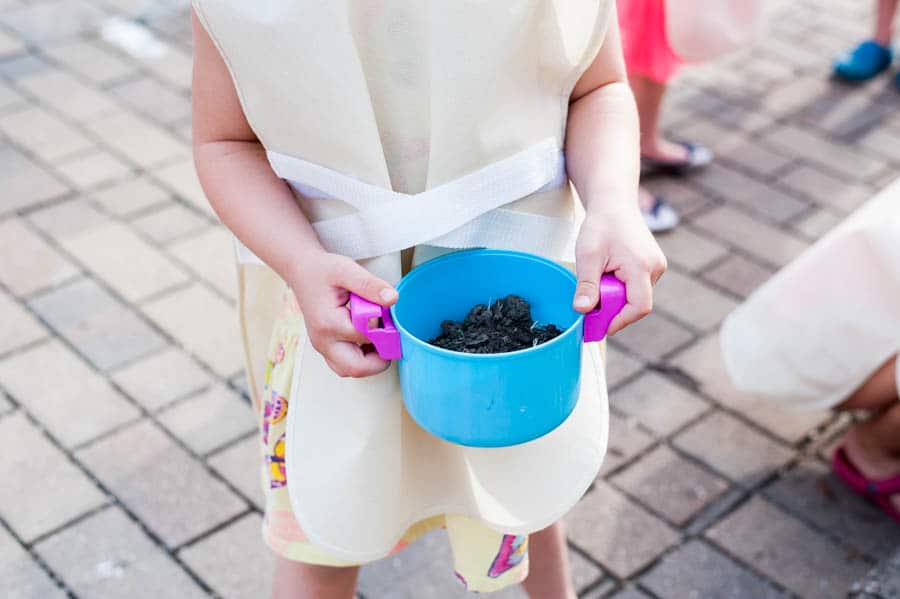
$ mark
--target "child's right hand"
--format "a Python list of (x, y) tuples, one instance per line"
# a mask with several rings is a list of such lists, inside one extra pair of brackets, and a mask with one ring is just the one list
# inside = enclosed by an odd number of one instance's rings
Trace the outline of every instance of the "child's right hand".
[(383, 359), (374, 351), (364, 351), (362, 346), (370, 343), (365, 336), (353, 327), (347, 305), (351, 292), (385, 307), (392, 305), (397, 301), (398, 293), (391, 285), (369, 272), (350, 258), (322, 251), (305, 262), (304, 267), (290, 283), (302, 311), (312, 346), (322, 355), (331, 369), (339, 376), (361, 378), (380, 373), (389, 367), (390, 362)]

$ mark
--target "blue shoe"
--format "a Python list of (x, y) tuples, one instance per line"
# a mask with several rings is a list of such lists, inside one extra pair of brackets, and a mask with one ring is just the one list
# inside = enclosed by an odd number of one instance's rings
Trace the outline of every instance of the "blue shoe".
[(851, 51), (838, 57), (834, 63), (834, 73), (837, 78), (853, 82), (861, 82), (873, 78), (889, 67), (893, 58), (892, 48), (883, 46), (872, 40), (863, 42)]

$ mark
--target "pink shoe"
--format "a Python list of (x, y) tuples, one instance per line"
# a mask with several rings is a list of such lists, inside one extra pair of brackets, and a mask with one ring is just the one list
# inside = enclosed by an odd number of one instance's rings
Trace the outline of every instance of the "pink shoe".
[(900, 522), (900, 512), (891, 501), (892, 497), (900, 495), (900, 474), (889, 479), (875, 480), (866, 478), (850, 460), (843, 447), (839, 447), (834, 454), (832, 462), (833, 471), (847, 486), (858, 494), (873, 502), (895, 521)]

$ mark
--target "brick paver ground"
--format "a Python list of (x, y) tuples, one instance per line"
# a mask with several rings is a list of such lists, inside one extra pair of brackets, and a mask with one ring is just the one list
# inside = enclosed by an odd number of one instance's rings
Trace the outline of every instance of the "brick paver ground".
[[(205, 203), (190, 164), (190, 36), (186, 0), (0, 0), (0, 480), (0, 597), (266, 597), (272, 560), (259, 538), (261, 496), (256, 477), (254, 424), (241, 375), (229, 238)], [(717, 350), (717, 328), (724, 316), (756, 287), (900, 173), (900, 96), (885, 78), (855, 90), (828, 81), (830, 57), (866, 34), (870, 6), (856, 0), (781, 0), (764, 39), (751, 50), (685, 71), (671, 90), (665, 119), (674, 136), (709, 144), (719, 156), (714, 166), (691, 179), (655, 179), (648, 184), (671, 199), (686, 218), (683, 227), (660, 239), (672, 267), (659, 286), (656, 313), (610, 342), (612, 424), (609, 457), (593, 489), (567, 519), (576, 580), (584, 598), (838, 597), (900, 543), (900, 529), (847, 491), (827, 471), (828, 450), (849, 421), (827, 413), (791, 414), (740, 399), (725, 378)], [(364, 569), (359, 593), (367, 599), (460, 597), (443, 540), (435, 533), (400, 555)], [(209, 267), (201, 273), (191, 263), (196, 257)], [(145, 42), (139, 47), (127, 42), (137, 33)], [(525, 597), (518, 588), (497, 596)]]

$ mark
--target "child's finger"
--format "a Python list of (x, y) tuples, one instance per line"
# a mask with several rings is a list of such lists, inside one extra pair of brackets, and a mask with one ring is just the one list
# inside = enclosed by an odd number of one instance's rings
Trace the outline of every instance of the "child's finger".
[(650, 274), (644, 271), (627, 272), (621, 269), (616, 274), (622, 279), (626, 286), (627, 303), (611, 323), (608, 331), (608, 335), (613, 335), (627, 326), (647, 316), (652, 310), (653, 301), (652, 297), (653, 293)]
[(361, 347), (355, 343), (338, 341), (331, 345), (325, 357), (327, 363), (336, 374), (341, 377), (362, 378), (374, 375), (382, 372), (390, 366), (390, 362), (383, 359), (376, 353), (365, 353)]
[(573, 308), (580, 313), (587, 313), (596, 307), (599, 302), (599, 282), (607, 261), (607, 257), (598, 251), (581, 252), (576, 261), (576, 275), (578, 280), (573, 301)]
[(336, 337), (340, 340), (350, 342), (357, 344), (367, 344), (371, 343), (369, 339), (354, 326), (351, 320), (348, 308), (340, 308), (344, 312), (344, 316), (335, 331)]
[(368, 300), (384, 306), (394, 305), (398, 297), (397, 291), (389, 284), (371, 273), (351, 259), (347, 258), (340, 262), (336, 272), (335, 284)]

